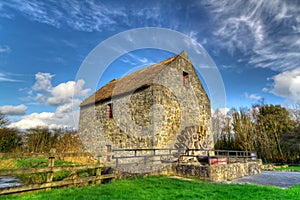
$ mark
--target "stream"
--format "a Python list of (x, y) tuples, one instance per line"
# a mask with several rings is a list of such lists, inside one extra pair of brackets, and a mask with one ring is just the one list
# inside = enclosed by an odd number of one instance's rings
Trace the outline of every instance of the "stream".
[(18, 178), (5, 176), (0, 176), (0, 188), (5, 188), (10, 187), (17, 186), (21, 185), (20, 180)]

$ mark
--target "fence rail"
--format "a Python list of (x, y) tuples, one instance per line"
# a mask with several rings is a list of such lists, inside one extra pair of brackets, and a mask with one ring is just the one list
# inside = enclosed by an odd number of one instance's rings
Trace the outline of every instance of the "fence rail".
[[(23, 192), (39, 190), (44, 189), (49, 190), (53, 187), (59, 187), (69, 185), (74, 185), (78, 184), (85, 183), (101, 184), (102, 180), (107, 179), (114, 179), (116, 175), (112, 174), (101, 174), (102, 169), (104, 165), (99, 163), (97, 164), (84, 165), (70, 166), (64, 166), (56, 167), (54, 166), (55, 158), (70, 157), (82, 157), (91, 156), (90, 153), (56, 153), (53, 148), (49, 153), (0, 153), (0, 158), (48, 158), (48, 167), (38, 168), (9, 169), (0, 170), (0, 176), (15, 176), (19, 175), (30, 174), (47, 173), (47, 178), (46, 182), (37, 184), (31, 184), (12, 187), (2, 188), (0, 190), (0, 195), (4, 195), (9, 194)], [(55, 172), (66, 171), (70, 171), (87, 170), (89, 169), (95, 169), (95, 174), (88, 177), (69, 179), (57, 181), (53, 181), (53, 176)], [(100, 158), (103, 155), (99, 155)]]
[[(56, 153), (53, 148), (49, 153), (0, 153), (0, 158), (48, 158), (48, 167), (40, 168), (16, 169), (6, 169), (0, 170), (0, 176), (14, 176), (28, 174), (47, 173), (47, 179), (45, 183), (25, 185), (0, 189), (0, 195), (37, 190), (44, 189), (49, 190), (53, 187), (57, 187), (69, 185), (74, 185), (84, 183), (100, 184), (105, 179), (115, 179), (115, 174), (100, 174), (104, 165), (100, 163), (101, 158), (105, 158), (105, 167), (118, 167), (120, 164), (120, 160), (129, 159), (138, 159), (145, 164), (150, 160), (157, 160), (162, 163), (164, 162), (177, 163), (179, 164), (185, 160), (192, 159), (200, 160), (205, 158), (208, 162), (207, 164), (211, 166), (210, 159), (213, 158), (226, 158), (227, 163), (233, 162), (235, 159), (240, 161), (247, 162), (250, 160), (256, 160), (256, 152), (248, 151), (220, 150), (187, 149), (163, 148), (156, 148), (148, 149), (143, 148), (139, 149), (111, 149), (107, 152), (101, 153), (97, 156), (99, 160), (98, 164), (54, 167), (55, 159), (66, 157), (90, 157), (91, 153)], [(95, 174), (89, 177), (70, 179), (58, 181), (53, 181), (53, 176), (55, 172), (67, 170), (70, 171), (87, 170), (89, 169), (95, 169)]]
[[(114, 159), (116, 167), (118, 167), (121, 160), (125, 159), (129, 159), (142, 158), (145, 164), (149, 159), (156, 157), (160, 157), (161, 161), (165, 161), (162, 157), (173, 157), (174, 159), (169, 161), (173, 163), (175, 158), (179, 164), (185, 158), (192, 158), (199, 159), (206, 158), (208, 162), (208, 165), (210, 165), (210, 159), (218, 157), (225, 157), (227, 164), (233, 162), (234, 159), (239, 159), (239, 161), (247, 162), (249, 159), (253, 161), (257, 159), (256, 156), (256, 152), (250, 151), (245, 151), (223, 150), (214, 150), (192, 149), (186, 149), (164, 148), (160, 149), (158, 148), (146, 149), (140, 148), (142, 149), (113, 149), (112, 152), (113, 152), (112, 159)], [(129, 153), (132, 152), (132, 154)]]

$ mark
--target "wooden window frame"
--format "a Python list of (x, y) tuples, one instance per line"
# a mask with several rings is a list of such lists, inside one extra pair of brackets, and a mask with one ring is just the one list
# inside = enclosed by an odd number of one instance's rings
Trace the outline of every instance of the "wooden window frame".
[(113, 105), (114, 104), (110, 103), (108, 105), (109, 108), (108, 113), (108, 118), (113, 119)]
[(183, 86), (185, 86), (186, 87), (188, 83), (188, 78), (189, 74), (187, 72), (183, 71)]

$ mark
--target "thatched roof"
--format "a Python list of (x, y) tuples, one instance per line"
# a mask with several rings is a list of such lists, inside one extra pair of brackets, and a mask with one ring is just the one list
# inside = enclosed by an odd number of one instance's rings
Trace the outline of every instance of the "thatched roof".
[(151, 84), (156, 76), (158, 74), (169, 64), (177, 57), (181, 55), (182, 53), (186, 54), (186, 52), (182, 52), (181, 54), (175, 56), (153, 65), (133, 73), (125, 76), (119, 79), (115, 79), (110, 82), (101, 88), (92, 95), (83, 101), (80, 106), (84, 106), (97, 103), (100, 103), (111, 99), (112, 95), (113, 97), (124, 95), (133, 92), (138, 89), (144, 87), (151, 85)]

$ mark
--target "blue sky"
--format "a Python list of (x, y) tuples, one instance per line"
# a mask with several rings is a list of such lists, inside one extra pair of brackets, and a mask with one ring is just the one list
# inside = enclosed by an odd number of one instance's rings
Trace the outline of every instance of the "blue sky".
[[(77, 80), (76, 76), (82, 63), (92, 50), (100, 43), (121, 32), (136, 28), (151, 27), (160, 27), (180, 32), (197, 41), (208, 53), (215, 63), (222, 77), (225, 86), (227, 107), (249, 106), (264, 97), (266, 103), (289, 105), (300, 102), (300, 2), (279, 0), (267, 1), (237, 1), (196, 1), (155, 0), (151, 1), (140, 0), (89, 1), (72, 0), (66, 1), (32, 1), (2, 0), (0, 4), (0, 87), (1, 91), (0, 106), (0, 111), (6, 114), (12, 122), (11, 127), (28, 128), (39, 125), (46, 125), (52, 128), (61, 127), (76, 127), (79, 103), (94, 91), (86, 85), (87, 80)], [(99, 87), (114, 78), (120, 77), (138, 66), (151, 64), (167, 58), (175, 54), (155, 49), (141, 49), (122, 56), (111, 64), (97, 86)]]

